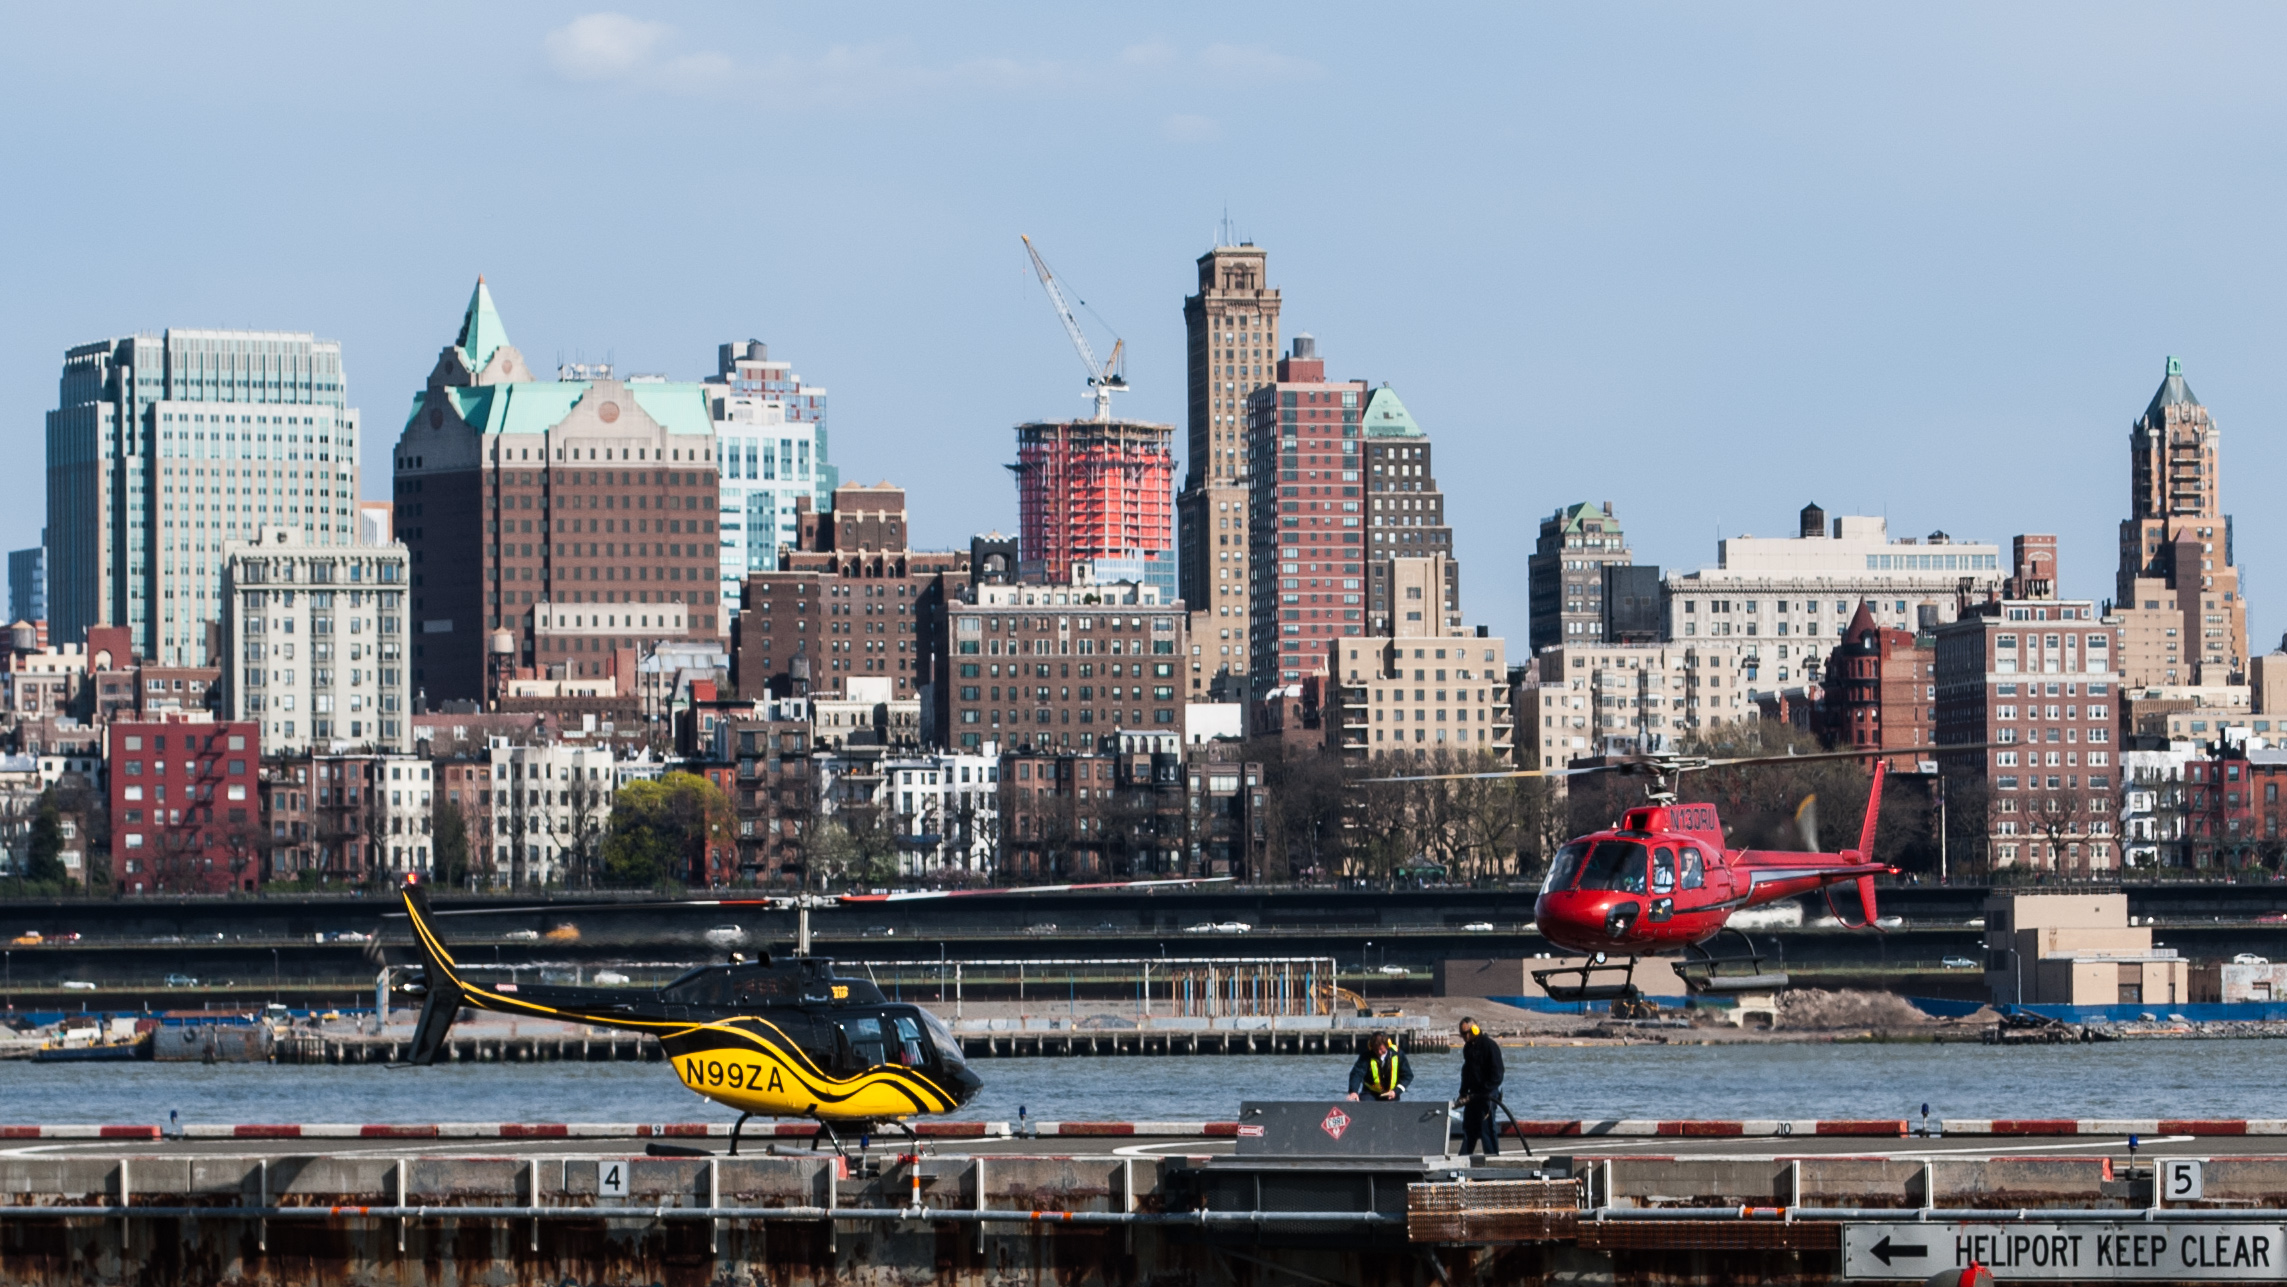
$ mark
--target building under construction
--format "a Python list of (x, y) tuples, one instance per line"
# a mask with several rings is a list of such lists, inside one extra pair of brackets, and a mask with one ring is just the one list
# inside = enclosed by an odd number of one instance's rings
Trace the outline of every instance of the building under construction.
[[(1026, 574), (1053, 582), (1069, 581), (1075, 560), (1099, 564), (1098, 579), (1159, 580), (1164, 575), (1168, 599), (1174, 596), (1173, 425), (1112, 419), (1025, 423), (1018, 427), (1018, 459), (1012, 466), (1019, 492), (1019, 560)], [(1132, 571), (1125, 565), (1132, 560), (1142, 565)]]

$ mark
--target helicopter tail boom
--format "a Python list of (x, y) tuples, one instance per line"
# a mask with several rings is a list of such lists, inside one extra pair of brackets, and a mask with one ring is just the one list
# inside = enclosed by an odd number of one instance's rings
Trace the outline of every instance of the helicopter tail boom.
[(408, 879), (403, 893), (416, 945), (424, 965), (424, 998), (408, 1062), (421, 1066), (433, 1064), (441, 1052), (450, 1029), (466, 1001), (450, 955), (430, 924), (430, 912), (425, 883)]

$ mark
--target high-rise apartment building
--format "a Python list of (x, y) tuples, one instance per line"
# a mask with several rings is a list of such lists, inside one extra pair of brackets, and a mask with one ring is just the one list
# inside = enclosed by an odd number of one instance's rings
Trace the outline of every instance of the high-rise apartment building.
[(225, 716), (260, 726), (264, 746), (279, 753), (362, 747), (409, 752), (412, 694), (407, 654), (407, 550), (401, 545), (317, 546), (302, 528), (279, 526), (225, 544), (222, 679)]
[(1011, 468), (1018, 486), (1020, 567), (1026, 577), (1052, 583), (1070, 579), (1074, 562), (1128, 562), (1148, 573), (1146, 578), (1171, 593), (1175, 584), (1172, 425), (1111, 419), (1029, 423), (1018, 426), (1018, 460)]
[(753, 340), (719, 346), (717, 374), (706, 382), (721, 453), (721, 508), (719, 524), (723, 603), (735, 613), (744, 579), (752, 572), (777, 569), (780, 548), (799, 543), (796, 502), (806, 495), (817, 512), (830, 511), (839, 471), (828, 461), (827, 390), (804, 384), (788, 362), (769, 359), (767, 345)]
[(1250, 466), (1247, 410), (1252, 394), (1274, 379), (1279, 350), (1280, 293), (1267, 284), (1265, 251), (1250, 244), (1215, 247), (1197, 260), (1199, 293), (1185, 298), (1184, 313), (1187, 335), (1187, 474), (1178, 505), (1181, 596), (1194, 613), (1192, 643), (1201, 650), (1201, 669), (1215, 677), (1250, 675), (1251, 666), (1248, 515)]
[(1631, 566), (1632, 555), (1610, 501), (1599, 506), (1583, 502), (1563, 507), (1541, 521), (1535, 551), (1528, 561), (1531, 643), (1534, 651), (1560, 644), (1594, 643), (1603, 640), (1606, 608), (1604, 568)]
[(1391, 633), (1324, 641), (1330, 707), (1324, 720), (1328, 747), (1354, 760), (1400, 755), (1424, 762), (1432, 755), (1510, 757), (1512, 725), (1505, 642), (1483, 629), (1469, 633), (1442, 610), (1450, 579), (1443, 554), (1390, 558), (1381, 579), (1396, 602)]
[(57, 408), (46, 424), (48, 589), (53, 638), (81, 642), (92, 625), (127, 626), (139, 653), (172, 664), (207, 664), (207, 627), (219, 618), (223, 541), (250, 537), (264, 526), (285, 523), (306, 528), (320, 545), (355, 541), (354, 502), (358, 487), (358, 415), (347, 404), (340, 344), (299, 332), (173, 330), (79, 345), (66, 352)]
[(718, 638), (727, 624), (721, 603), (715, 430), (707, 386), (580, 371), (581, 379), (537, 380), (506, 334), (485, 283), (479, 279), (455, 341), (445, 347), (409, 417), (395, 452), (395, 522), (411, 557), (412, 681), (429, 701), (485, 697), (491, 672), (560, 667), (564, 679), (602, 676), (613, 653), (669, 638)]
[(2118, 867), (2116, 822), (2121, 643), (2120, 628), (2087, 601), (1991, 599), (1972, 605), (1959, 619), (1937, 628), (1935, 740), (1940, 745), (1984, 745), (1987, 749), (1940, 754), (1954, 809), (1981, 807), (1991, 867), (2021, 866), (2086, 875)]
[(47, 566), (45, 536), (43, 532), (42, 544), (29, 549), (13, 551), (9, 553), (9, 591), (10, 599), (9, 620), (39, 622), (47, 621)]
[(1460, 568), (1442, 494), (1435, 477), (1432, 441), (1386, 384), (1368, 393), (1361, 423), (1365, 439), (1363, 475), (1368, 495), (1367, 581), (1369, 633), (1387, 635), (1395, 629), (1397, 605), (1389, 601), (1388, 575), (1394, 559), (1442, 556), (1447, 585), (1444, 604), (1448, 625), (1458, 626), (1460, 619)]
[(1669, 572), (1664, 580), (1668, 640), (1722, 638), (1740, 643), (1743, 677), (1754, 687), (1768, 691), (1818, 680), (1825, 672), (1826, 659), (1862, 603), (1880, 627), (1925, 633), (1954, 618), (1962, 599), (1998, 593), (2006, 576), (1997, 544), (1957, 541), (1940, 531), (1923, 538), (1890, 538), (1883, 517), (1837, 516), (1829, 529), (1811, 506), (1799, 537), (1787, 538), (1732, 537), (1718, 542), (1718, 565), (1689, 572)]
[[(1324, 669), (1331, 639), (1366, 635), (1364, 512), (1360, 417), (1368, 390), (1363, 381), (1328, 382), (1312, 336), (1294, 338), (1292, 353), (1278, 362), (1276, 383), (1257, 389), (1248, 401), (1248, 450), (1255, 467), (1249, 476), (1250, 604), (1253, 651), (1253, 699)], [(1413, 467), (1410, 446), (1390, 446), (1385, 457), (1386, 478)]]
[(846, 694), (852, 677), (891, 680), (893, 700), (915, 700), (931, 679), (931, 649), (944, 600), (967, 582), (969, 552), (912, 550), (904, 489), (883, 483), (838, 487), (830, 515), (813, 515), (805, 498), (798, 504), (804, 543), (787, 551), (777, 571), (750, 574), (743, 591), (746, 608), (736, 622), (736, 670), (739, 695), (750, 700), (776, 696), (826, 697)]
[(2170, 356), (2162, 385), (2130, 432), (2132, 464), (2131, 514), (2121, 525), (2115, 605), (2127, 635), (2122, 664), (2130, 687), (2243, 683), (2249, 654), (2245, 604), (2239, 590), (2231, 519), (2220, 506), (2220, 429), (2186, 384), (2179, 361)]

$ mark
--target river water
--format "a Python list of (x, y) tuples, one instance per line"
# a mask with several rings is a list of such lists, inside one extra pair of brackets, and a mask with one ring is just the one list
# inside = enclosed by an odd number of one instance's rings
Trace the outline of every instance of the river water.
[[(1925, 1101), (1936, 1118), (2282, 1118), (2287, 1106), (2280, 1070), (2287, 1046), (2264, 1040), (2174, 1040), (2050, 1046), (1850, 1044), (1508, 1048), (1508, 1100), (1517, 1116), (1536, 1119), (1917, 1117)], [(0, 1063), (0, 1123), (164, 1123), (172, 1109), (186, 1122), (655, 1122), (729, 1120), (736, 1114), (685, 1090), (667, 1064), (494, 1064), (433, 1067), (107, 1064)], [(1347, 1055), (980, 1059), (985, 1089), (960, 1118), (1014, 1121), (1021, 1105), (1034, 1120), (1230, 1120), (1241, 1099), (1320, 1098), (1346, 1089)], [(1450, 1095), (1458, 1077), (1457, 1053), (1414, 1057), (1417, 1097)]]

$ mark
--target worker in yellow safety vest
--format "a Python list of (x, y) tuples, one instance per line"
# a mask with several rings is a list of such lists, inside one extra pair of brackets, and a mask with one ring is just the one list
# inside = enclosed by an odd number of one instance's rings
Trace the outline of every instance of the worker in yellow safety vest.
[(1372, 1037), (1369, 1047), (1359, 1055), (1350, 1072), (1348, 1099), (1357, 1101), (1363, 1095), (1377, 1100), (1398, 1101), (1415, 1077), (1405, 1054), (1398, 1049), (1387, 1034), (1377, 1033)]

